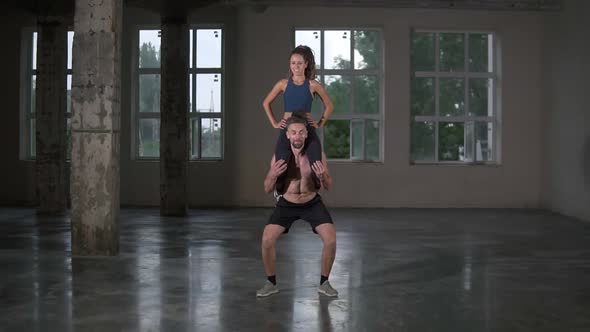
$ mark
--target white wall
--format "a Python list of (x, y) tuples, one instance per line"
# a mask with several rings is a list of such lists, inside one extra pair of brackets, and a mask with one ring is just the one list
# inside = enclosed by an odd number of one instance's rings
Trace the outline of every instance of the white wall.
[[(374, 164), (334, 162), (330, 164), (335, 181), (334, 189), (324, 195), (331, 206), (384, 207), (541, 207), (541, 120), (543, 13), (526, 13), (392, 9), (272, 8), (263, 13), (256, 13), (247, 8), (227, 13), (205, 10), (190, 18), (196, 22), (226, 22), (226, 77), (225, 160), (221, 162), (191, 162), (189, 190), (192, 206), (270, 206), (273, 200), (262, 191), (262, 184), (274, 146), (277, 133), (270, 126), (260, 105), (265, 95), (275, 82), (288, 71), (287, 57), (294, 44), (293, 29), (297, 27), (381, 27), (383, 31), (385, 58), (384, 98), (385, 120), (384, 163)], [(409, 161), (409, 127), (410, 31), (411, 27), (451, 29), (483, 29), (496, 31), (502, 42), (502, 166), (410, 166)], [(158, 23), (156, 15), (133, 9), (126, 9), (125, 15), (122, 81), (121, 200), (122, 205), (159, 205), (159, 163), (130, 160), (131, 89), (131, 39), (135, 24)], [(0, 133), (4, 138), (0, 142), (13, 142), (2, 151), (11, 151), (0, 175), (2, 183), (8, 181), (20, 189), (12, 191), (4, 186), (0, 189), (0, 200), (30, 201), (34, 188), (34, 168), (30, 162), (19, 162), (17, 145), (18, 101), (11, 98), (18, 91), (4, 82), (4, 87), (10, 91), (7, 103), (12, 123), (2, 123)], [(3, 63), (17, 69), (17, 56), (2, 54)], [(11, 70), (13, 81), (18, 77), (18, 69)], [(10, 36), (13, 43), (20, 39)]]
[(590, 221), (590, 84), (590, 25), (588, 21), (590, 14), (590, 2), (583, 0), (566, 0), (564, 13), (557, 15), (549, 15), (546, 23), (545, 68), (548, 74), (545, 83), (544, 103), (546, 114), (543, 130), (544, 134), (543, 149), (545, 153), (543, 176), (543, 204), (556, 212)]

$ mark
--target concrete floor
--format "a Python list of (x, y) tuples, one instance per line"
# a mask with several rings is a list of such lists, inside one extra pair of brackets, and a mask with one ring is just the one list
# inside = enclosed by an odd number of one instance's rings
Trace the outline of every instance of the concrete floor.
[(265, 280), (259, 249), (261, 231), (271, 209), (192, 210), (188, 218), (162, 218), (157, 209), (122, 209), (121, 214), (121, 251), (118, 257), (71, 257), (68, 218), (43, 218), (35, 216), (34, 209), (0, 209), (0, 331), (372, 331), (590, 331), (590, 224), (543, 211), (495, 210), (336, 209), (332, 211), (336, 223), (338, 242), (336, 262), (330, 280), (341, 294), (336, 300), (318, 296), (320, 240), (303, 221), (297, 222), (288, 235), (279, 240), (277, 281), (282, 292), (269, 298), (257, 299), (254, 292)]

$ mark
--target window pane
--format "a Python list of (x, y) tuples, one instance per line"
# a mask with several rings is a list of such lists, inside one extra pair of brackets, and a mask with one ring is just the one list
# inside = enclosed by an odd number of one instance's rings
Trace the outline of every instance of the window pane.
[(29, 134), (29, 149), (31, 157), (34, 158), (36, 155), (36, 119), (33, 118), (29, 120), (30, 131)]
[(72, 80), (72, 75), (70, 74), (71, 75), (67, 75), (67, 80), (66, 103), (66, 109), (67, 113), (71, 113), (71, 98)]
[(160, 126), (160, 119), (140, 119), (139, 124), (139, 157), (159, 157)]
[(364, 159), (363, 139), (364, 131), (364, 120), (351, 120), (352, 128), (352, 154), (351, 158), (354, 159), (360, 160)]
[(490, 72), (492, 68), (490, 61), (491, 59), (489, 51), (492, 47), (491, 46), (491, 42), (492, 38), (491, 34), (469, 34), (469, 70), (473, 72)]
[(435, 155), (434, 151), (435, 141), (435, 128), (433, 122), (412, 122), (411, 135), (411, 159), (415, 161), (434, 161)]
[(413, 71), (435, 71), (435, 45), (434, 41), (435, 33), (421, 33), (417, 32), (412, 34), (411, 59)]
[(334, 113), (348, 113), (350, 109), (350, 105), (351, 85), (350, 77), (346, 76), (336, 75), (325, 75), (325, 88), (328, 95), (332, 101), (334, 105)]
[(492, 86), (493, 82), (492, 79), (487, 79), (484, 78), (480, 79), (469, 79), (469, 115), (482, 116), (493, 116), (493, 91)]
[(379, 82), (377, 76), (371, 75), (359, 75), (354, 78), (355, 84), (354, 95), (355, 93), (355, 108), (354, 113), (375, 114), (379, 113)]
[(160, 74), (146, 74), (144, 75), (140, 75), (139, 80), (139, 106), (140, 104), (139, 112), (160, 112)]
[(139, 68), (160, 68), (160, 30), (140, 30), (139, 47)]
[(191, 159), (198, 159), (199, 157), (199, 152), (200, 144), (199, 145), (200, 134), (199, 136), (200, 130), (199, 119), (194, 119), (194, 118), (190, 120), (190, 135), (189, 139), (190, 143)]
[(366, 120), (366, 136), (365, 140), (366, 158), (368, 160), (376, 161), (380, 159), (380, 122), (375, 120)]
[(493, 124), (490, 122), (476, 122), (475, 127), (476, 140), (475, 141), (475, 156), (477, 161), (490, 161), (494, 160), (493, 149), (493, 144), (494, 140), (493, 133)]
[(68, 49), (67, 50), (68, 54), (67, 63), (67, 69), (72, 69), (72, 58), (73, 42), (74, 32), (72, 31), (68, 31), (67, 36), (67, 45)]
[(354, 31), (354, 45), (355, 43), (354, 52), (355, 64), (354, 69), (375, 69), (380, 67), (381, 41), (381, 35), (379, 31), (371, 30), (366, 31)]
[(442, 78), (439, 80), (440, 90), (439, 98), (440, 106), (440, 116), (463, 116), (465, 107), (464, 102), (464, 79), (454, 79)]
[(189, 112), (193, 112), (196, 110), (192, 107), (196, 104), (194, 104), (193, 94), (194, 96), (193, 85), (193, 80), (195, 75), (193, 74), (188, 74), (189, 78), (188, 80), (189, 82), (189, 93), (188, 108)]
[(31, 113), (35, 113), (36, 103), (36, 75), (32, 75), (31, 84), (31, 99), (30, 101), (31, 105), (30, 109)]
[(459, 156), (460, 160), (468, 162), (472, 162), (474, 157), (473, 155), (474, 153), (473, 139), (474, 133), (474, 121), (470, 121), (465, 123), (465, 146), (463, 152), (463, 156)]
[(222, 56), (221, 50), (222, 48), (222, 33), (221, 29), (198, 29), (197, 32), (197, 68), (221, 68)]
[(189, 32), (189, 68), (194, 68), (195, 66), (193, 62), (194, 54), (193, 46), (194, 40), (194, 29), (190, 29)]
[(351, 31), (347, 30), (339, 30), (335, 31), (325, 31), (325, 43), (324, 47), (325, 53), (325, 69), (351, 69), (350, 61), (351, 63), (350, 55), (351, 51), (350, 38)]
[(222, 112), (221, 103), (221, 74), (196, 74), (196, 112)]
[(35, 70), (37, 69), (37, 42), (38, 34), (37, 32), (33, 32), (32, 41), (32, 69)]
[(316, 63), (316, 69), (322, 68), (321, 66), (322, 62), (321, 45), (321, 32), (318, 30), (299, 30), (295, 32), (295, 46), (304, 45), (309, 46), (313, 51)]
[(439, 123), (439, 160), (444, 161), (459, 161), (464, 159), (465, 140), (464, 135), (464, 123)]
[(464, 71), (464, 34), (460, 33), (440, 33), (439, 40), (440, 54), (439, 52), (440, 66), (440, 71)]
[(201, 119), (201, 134), (202, 158), (221, 158), (222, 147), (221, 142), (221, 134), (222, 130), (221, 125), (221, 118), (208, 118), (206, 119)]
[(327, 157), (333, 159), (349, 159), (350, 155), (350, 120), (329, 120), (324, 127), (324, 149)]
[(434, 78), (412, 77), (411, 96), (411, 116), (422, 115), (434, 115), (435, 111), (434, 96), (435, 96), (434, 89)]

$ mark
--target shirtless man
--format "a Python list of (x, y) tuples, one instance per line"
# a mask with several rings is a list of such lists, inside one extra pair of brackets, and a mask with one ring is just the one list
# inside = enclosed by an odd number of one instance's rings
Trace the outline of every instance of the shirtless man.
[(287, 233), (293, 222), (299, 219), (309, 222), (313, 232), (319, 234), (323, 242), (323, 247), (321, 261), (321, 278), (318, 293), (328, 296), (334, 297), (339, 294), (329, 283), (328, 278), (335, 258), (336, 246), (336, 238), (335, 229), (330, 215), (323, 203), (312, 178), (313, 171), (320, 180), (322, 188), (329, 189), (333, 183), (327, 167), (325, 154), (322, 154), (322, 160), (310, 165), (307, 157), (302, 150), (307, 136), (306, 119), (296, 113), (286, 121), (286, 135), (291, 144), (292, 156), (289, 163), (272, 158), (270, 169), (263, 184), (267, 194), (274, 190), (277, 179), (283, 173), (287, 171), (285, 178), (285, 193), (279, 196), (275, 209), (263, 232), (261, 249), (267, 280), (262, 288), (257, 291), (257, 297), (265, 297), (279, 292), (276, 282), (275, 266), (276, 256), (275, 243), (282, 233)]

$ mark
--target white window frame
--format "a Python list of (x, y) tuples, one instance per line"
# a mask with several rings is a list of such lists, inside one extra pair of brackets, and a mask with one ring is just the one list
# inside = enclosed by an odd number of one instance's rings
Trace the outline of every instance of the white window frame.
[[(32, 99), (32, 77), (37, 75), (37, 69), (33, 69), (34, 40), (34, 34), (38, 32), (36, 27), (24, 27), (21, 33), (21, 47), (20, 86), (20, 126), (20, 137), (19, 156), (20, 160), (28, 161), (32, 161), (36, 160), (36, 148), (34, 156), (32, 152), (34, 142), (30, 139), (36, 138), (36, 134), (32, 133), (31, 121), (36, 118), (36, 113), (31, 112), (33, 105), (36, 101)], [(67, 104), (65, 111), (66, 123), (66, 132), (68, 129), (68, 123), (72, 116), (71, 112), (67, 113)], [(66, 63), (66, 92), (67, 90), (67, 77), (73, 74), (72, 68), (67, 68), (67, 61)], [(66, 34), (74, 31), (68, 28)], [(66, 49), (66, 62), (68, 55), (68, 50)], [(67, 34), (66, 36), (66, 47), (67, 49)], [(69, 160), (70, 156), (65, 156)], [(37, 88), (37, 84), (35, 84), (35, 89)]]
[[(498, 34), (492, 31), (471, 29), (467, 30), (412, 29), (410, 37), (410, 52), (413, 33), (434, 33), (435, 71), (414, 71), (411, 67), (411, 74), (417, 78), (434, 78), (435, 115), (430, 116), (420, 115), (411, 117), (411, 123), (420, 122), (434, 122), (434, 160), (412, 160), (411, 155), (412, 151), (410, 145), (410, 163), (415, 165), (426, 164), (475, 165), (499, 165), (501, 161), (500, 145), (501, 128), (500, 113), (501, 105), (500, 98), (501, 94), (500, 75), (500, 51)], [(465, 148), (469, 146), (467, 138), (467, 126), (474, 126), (476, 122), (485, 122), (493, 124), (492, 160), (476, 160), (476, 158), (456, 161), (449, 161), (439, 160), (439, 123), (455, 123), (459, 122), (464, 124), (464, 136)], [(462, 33), (464, 37), (464, 72), (439, 72), (440, 62), (440, 52), (439, 37), (440, 33)], [(464, 91), (465, 111), (463, 116), (440, 116), (440, 105), (439, 82), (441, 78), (459, 78), (464, 80)], [(493, 80), (490, 98), (487, 103), (492, 105), (492, 116), (469, 116), (469, 80), (473, 78), (483, 78)], [(487, 34), (492, 35), (491, 48), (488, 52), (491, 57), (489, 63), (492, 67), (492, 71), (486, 72), (469, 72), (469, 34)], [(476, 136), (474, 128), (470, 146), (475, 150), (476, 142)], [(471, 151), (471, 155), (475, 157), (475, 151)]]
[[(335, 120), (346, 120), (350, 121), (349, 146), (349, 154), (350, 158), (329, 158), (328, 161), (345, 162), (382, 163), (384, 160), (384, 93), (385, 89), (384, 70), (384, 42), (383, 29), (380, 27), (320, 27), (313, 28), (305, 27), (296, 27), (293, 31), (293, 45), (298, 46), (296, 45), (295, 35), (297, 31), (320, 31), (321, 45), (321, 56), (325, 56), (325, 31), (340, 31), (345, 30), (350, 32), (350, 55), (351, 69), (325, 69), (325, 64), (322, 58), (321, 68), (316, 67), (316, 76), (320, 77), (319, 81), (325, 88), (325, 76), (336, 75), (347, 76), (351, 78), (351, 82), (357, 76), (369, 75), (378, 77), (379, 83), (379, 112), (375, 114), (354, 113), (354, 109), (355, 101), (354, 84), (351, 85), (351, 90), (350, 107), (346, 113), (333, 112), (327, 122)], [(354, 31), (378, 31), (380, 35), (380, 66), (376, 69), (354, 69), (355, 60), (354, 51)], [(379, 122), (379, 158), (375, 160), (368, 160), (365, 141), (367, 136), (366, 131), (367, 124), (366, 120), (375, 120)], [(362, 128), (362, 158), (353, 158), (353, 122), (358, 122), (361, 121), (365, 124)], [(324, 130), (322, 129), (317, 131), (324, 149)]]
[[(192, 63), (189, 63), (188, 69), (189, 73), (189, 79), (192, 80), (192, 85), (189, 83), (195, 93), (189, 92), (189, 99), (192, 93), (192, 99), (188, 102), (191, 108), (189, 111), (189, 131), (191, 122), (196, 119), (199, 126), (195, 132), (199, 133), (198, 157), (192, 157), (192, 142), (189, 142), (189, 157), (191, 161), (220, 161), (224, 159), (225, 126), (226, 128), (224, 113), (225, 115), (225, 84), (226, 80), (225, 71), (225, 31), (224, 26), (220, 24), (214, 25), (206, 25), (201, 24), (190, 26), (190, 31), (193, 31), (192, 36), (192, 47), (188, 52), (193, 54)], [(221, 30), (221, 68), (197, 68), (197, 36), (196, 31), (201, 29), (217, 29)], [(197, 93), (196, 74), (221, 74), (221, 104), (220, 106), (221, 112), (196, 112), (196, 101)], [(201, 157), (202, 150), (201, 125), (201, 120), (209, 118), (221, 118), (220, 157)]]
[[(133, 40), (132, 42), (133, 48), (131, 64), (132, 69), (131, 86), (131, 94), (133, 97), (131, 103), (132, 107), (131, 126), (131, 131), (132, 133), (130, 141), (133, 148), (131, 150), (131, 160), (154, 161), (158, 161), (161, 157), (141, 156), (139, 154), (139, 122), (143, 119), (156, 119), (160, 120), (160, 112), (140, 112), (139, 93), (140, 89), (139, 84), (141, 75), (146, 74), (155, 74), (161, 76), (161, 66), (156, 68), (140, 68), (139, 63), (140, 47), (139, 43), (140, 39), (140, 31), (145, 30), (157, 30), (161, 35), (161, 26), (157, 25), (138, 25), (134, 31)], [(161, 55), (161, 46), (160, 48), (159, 53)]]
[[(221, 157), (207, 158), (197, 157), (193, 159), (191, 151), (192, 142), (189, 142), (189, 148), (187, 157), (189, 161), (219, 161), (224, 159), (225, 125), (224, 109), (225, 103), (224, 97), (225, 95), (225, 31), (224, 26), (220, 24), (214, 25), (189, 25), (189, 39), (190, 37), (190, 30), (195, 31), (199, 29), (219, 29), (222, 31), (221, 38), (221, 68), (196, 68), (196, 33), (193, 32), (192, 48), (189, 48), (188, 71), (188, 79), (192, 80), (192, 88), (195, 92), (191, 94), (190, 90), (187, 97), (192, 100), (187, 101), (191, 110), (187, 110), (188, 123), (187, 130), (190, 130), (191, 121), (197, 119), (199, 126), (197, 132), (200, 133), (201, 119), (212, 118), (221, 118), (221, 140), (220, 144), (221, 152)], [(139, 39), (141, 30), (156, 30), (161, 32), (161, 26), (157, 25), (138, 25), (135, 30), (133, 41), (134, 48), (132, 60), (132, 86), (131, 90), (133, 98), (132, 103), (132, 116), (131, 127), (132, 131), (131, 140), (132, 147), (131, 152), (131, 159), (136, 160), (159, 161), (160, 157), (145, 157), (139, 156), (139, 121), (142, 119), (161, 119), (161, 112), (140, 112), (139, 107), (139, 77), (143, 74), (156, 74), (161, 76), (161, 65), (157, 68), (139, 68)], [(208, 73), (221, 74), (222, 79), (221, 84), (221, 112), (193, 112), (192, 110), (196, 105), (196, 74)], [(190, 59), (191, 52), (193, 55), (193, 68)], [(203, 151), (200, 145), (198, 148), (199, 154)], [(201, 143), (201, 138), (199, 137), (199, 146)], [(191, 85), (189, 80), (189, 89)]]

